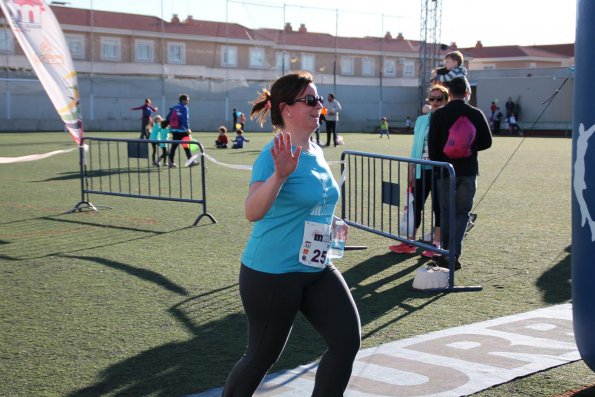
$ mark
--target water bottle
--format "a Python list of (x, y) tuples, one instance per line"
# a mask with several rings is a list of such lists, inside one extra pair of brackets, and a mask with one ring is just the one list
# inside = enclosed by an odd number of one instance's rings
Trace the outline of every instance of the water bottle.
[(334, 224), (332, 230), (332, 236), (331, 247), (329, 257), (332, 258), (342, 258), (344, 254), (345, 243), (347, 235), (347, 225), (341, 220), (337, 220)]

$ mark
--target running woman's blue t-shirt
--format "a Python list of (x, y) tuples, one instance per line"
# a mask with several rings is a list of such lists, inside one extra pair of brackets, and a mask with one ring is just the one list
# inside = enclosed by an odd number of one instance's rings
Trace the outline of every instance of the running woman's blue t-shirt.
[[(276, 274), (292, 272), (316, 272), (322, 269), (305, 265), (299, 262), (300, 249), (303, 239), (305, 222), (309, 221), (331, 225), (333, 219), (333, 215), (339, 196), (339, 188), (324, 157), (322, 149), (316, 145), (311, 145), (314, 149), (310, 152), (301, 152), (297, 168), (286, 180), (272, 206), (263, 218), (254, 223), (252, 232), (242, 257), (242, 263), (246, 266), (259, 271)], [(254, 164), (250, 183), (266, 181), (274, 172), (274, 163), (270, 150), (274, 141), (270, 141), (263, 149)]]

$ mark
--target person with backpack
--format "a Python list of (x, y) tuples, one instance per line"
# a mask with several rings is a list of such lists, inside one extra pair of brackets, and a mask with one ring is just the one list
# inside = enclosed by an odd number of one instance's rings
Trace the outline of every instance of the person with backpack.
[[(468, 84), (464, 78), (458, 77), (450, 81), (449, 92), (450, 102), (432, 113), (428, 137), (428, 150), (430, 160), (452, 163), (455, 172), (454, 213), (454, 237), (455, 247), (449, 247), (450, 233), (449, 225), (450, 209), (450, 199), (449, 195), (450, 181), (450, 176), (442, 171), (438, 183), (438, 188), (441, 205), (441, 215), (442, 247), (448, 250), (454, 249), (456, 261), (455, 270), (462, 268), (459, 259), (461, 254), (462, 244), (476, 191), (476, 178), (479, 173), (478, 164), (478, 151), (490, 148), (492, 144), (492, 136), (487, 119), (481, 110), (472, 106), (465, 102), (465, 98), (468, 94)], [(444, 256), (437, 255), (432, 258), (438, 266), (448, 268), (448, 261)]]
[[(190, 100), (189, 96), (186, 94), (181, 94), (179, 98), (179, 103), (170, 109), (166, 118), (172, 135), (172, 140), (179, 141), (189, 138), (191, 131), (189, 127), (189, 113), (188, 104)], [(172, 143), (169, 152), (169, 167), (173, 168), (177, 167), (175, 160), (175, 154), (179, 143)], [(192, 158), (192, 154), (190, 150), (189, 145), (185, 145), (183, 148), (188, 159)], [(192, 161), (189, 165), (190, 167), (200, 164), (196, 161)]]

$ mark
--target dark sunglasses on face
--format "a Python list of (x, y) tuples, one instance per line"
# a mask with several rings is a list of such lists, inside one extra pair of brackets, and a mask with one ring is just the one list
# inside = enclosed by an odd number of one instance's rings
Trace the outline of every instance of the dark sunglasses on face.
[(428, 101), (432, 102), (434, 101), (439, 102), (444, 100), (444, 98), (440, 96), (441, 97), (436, 97), (430, 96), (428, 99)]
[(304, 97), (293, 100), (293, 103), (288, 103), (291, 105), (295, 103), (296, 102), (305, 102), (306, 105), (313, 107), (317, 106), (318, 103), (323, 103), (323, 98), (320, 96), (307, 95)]

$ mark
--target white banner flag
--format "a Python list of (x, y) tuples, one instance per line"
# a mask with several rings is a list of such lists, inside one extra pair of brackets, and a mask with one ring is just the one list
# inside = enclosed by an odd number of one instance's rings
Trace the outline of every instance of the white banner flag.
[(80, 145), (83, 135), (82, 122), (79, 105), (80, 100), (77, 81), (77, 76), (64, 35), (56, 18), (49, 6), (42, 0), (0, 0), (0, 6), (13, 32), (59, 115), (64, 122), (67, 130), (72, 136), (76, 143)]

